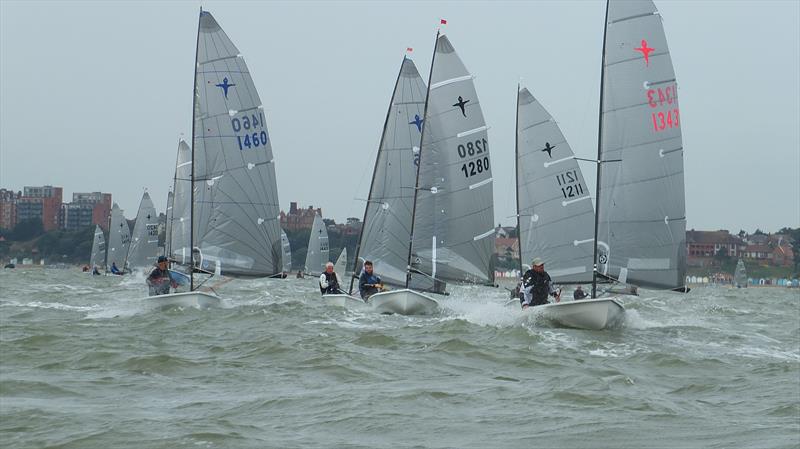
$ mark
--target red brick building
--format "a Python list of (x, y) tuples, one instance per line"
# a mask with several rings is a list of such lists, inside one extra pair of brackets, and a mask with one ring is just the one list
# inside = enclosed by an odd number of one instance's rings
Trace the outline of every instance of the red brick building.
[(290, 202), (290, 209), (288, 214), (283, 211), (280, 214), (280, 225), (285, 230), (294, 231), (302, 229), (311, 229), (313, 225), (314, 216), (318, 214), (322, 217), (322, 213), (321, 208), (314, 208), (313, 206), (303, 209), (298, 208), (297, 202)]
[(59, 228), (61, 215), (63, 190), (61, 187), (45, 186), (38, 187), (25, 186), (22, 197), (17, 200), (17, 223), (28, 220), (39, 219), (42, 221), (43, 229), (46, 231), (54, 230)]
[(707, 266), (715, 264), (714, 257), (719, 254), (732, 257), (740, 257), (741, 253), (745, 248), (745, 243), (738, 237), (730, 234), (728, 230), (708, 231), (697, 231), (693, 229), (686, 232), (687, 258), (687, 264), (691, 266)]
[(10, 230), (14, 228), (17, 222), (16, 204), (17, 200), (21, 195), (21, 192), (15, 192), (12, 190), (0, 189), (0, 229), (5, 229)]

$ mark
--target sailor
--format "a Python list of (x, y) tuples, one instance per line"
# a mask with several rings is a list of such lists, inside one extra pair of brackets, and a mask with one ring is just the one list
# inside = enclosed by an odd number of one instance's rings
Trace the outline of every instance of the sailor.
[(297, 274), (296, 272), (296, 278), (299, 279), (303, 279), (304, 277), (303, 272), (301, 270), (298, 270)]
[(159, 256), (156, 265), (147, 277), (146, 282), (149, 287), (149, 295), (154, 296), (168, 294), (170, 293), (170, 287), (177, 288), (177, 283), (171, 278), (168, 266), (168, 259), (164, 256)]
[(573, 294), (573, 298), (576, 300), (580, 300), (586, 298), (588, 296), (585, 291), (582, 290), (582, 286), (578, 285), (576, 289)]
[(384, 287), (380, 278), (373, 273), (373, 263), (370, 261), (364, 261), (364, 269), (359, 280), (359, 289), (362, 299), (366, 300), (374, 294), (384, 290)]
[(98, 269), (97, 265), (94, 265), (92, 269), (92, 275), (100, 275), (99, 269)]
[(115, 261), (113, 262), (110, 270), (112, 274), (119, 275), (123, 274), (122, 273), (116, 265)]
[(544, 269), (544, 261), (539, 258), (534, 258), (531, 264), (532, 268), (526, 271), (523, 276), (522, 283), (524, 290), (524, 299), (522, 305), (523, 310), (531, 306), (535, 306), (548, 304), (548, 295), (554, 296), (556, 300), (560, 299), (560, 293), (556, 290), (548, 273)]
[(334, 271), (334, 264), (329, 261), (326, 265), (325, 271), (320, 275), (319, 284), (322, 295), (331, 294), (337, 294), (342, 293), (338, 275)]

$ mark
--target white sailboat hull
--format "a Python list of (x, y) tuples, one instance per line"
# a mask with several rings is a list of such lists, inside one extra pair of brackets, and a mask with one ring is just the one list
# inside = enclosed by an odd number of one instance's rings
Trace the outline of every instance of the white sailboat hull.
[(536, 306), (527, 309), (522, 313), (529, 314), (536, 313), (541, 315), (545, 318), (566, 327), (591, 330), (601, 330), (613, 326), (623, 319), (625, 310), (621, 302), (614, 298), (602, 298), (598, 299), (592, 299), (569, 301)]
[(327, 294), (323, 296), (323, 300), (328, 304), (340, 307), (363, 307), (365, 303), (362, 299), (352, 296), (345, 294)]
[(432, 298), (415, 291), (407, 289), (402, 289), (374, 294), (369, 298), (368, 303), (372, 305), (374, 310), (379, 313), (388, 314), (417, 315), (423, 315), (435, 313), (439, 307), (438, 302)]
[(201, 309), (219, 307), (221, 303), (221, 299), (217, 296), (209, 293), (196, 291), (190, 292), (175, 293), (163, 295), (150, 296), (142, 300), (149, 306), (155, 308), (168, 307), (191, 307)]

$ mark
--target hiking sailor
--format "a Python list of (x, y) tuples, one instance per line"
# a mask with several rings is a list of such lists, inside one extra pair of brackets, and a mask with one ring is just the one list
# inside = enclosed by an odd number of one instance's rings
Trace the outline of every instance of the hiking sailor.
[(338, 276), (334, 271), (334, 264), (328, 261), (325, 266), (325, 271), (320, 275), (319, 284), (322, 295), (343, 293), (340, 288), (340, 284)]
[(159, 256), (156, 265), (147, 277), (146, 282), (149, 287), (149, 296), (154, 296), (168, 294), (170, 293), (170, 287), (177, 288), (178, 284), (171, 278), (167, 263), (168, 261), (165, 256)]
[(384, 287), (380, 278), (373, 273), (373, 263), (370, 261), (364, 261), (364, 270), (363, 270), (359, 280), (359, 291), (361, 296), (365, 301), (374, 294), (384, 290)]
[(548, 304), (548, 296), (551, 295), (555, 297), (557, 301), (560, 299), (560, 292), (556, 290), (548, 273), (544, 269), (544, 264), (543, 260), (539, 258), (535, 258), (530, 265), (533, 267), (525, 272), (522, 279), (522, 283), (524, 294), (524, 298), (522, 302), (522, 308), (526, 309), (530, 306), (535, 306)]
[(574, 301), (575, 300), (580, 300), (586, 298), (588, 296), (585, 291), (582, 290), (582, 286), (578, 285), (576, 289), (573, 294)]

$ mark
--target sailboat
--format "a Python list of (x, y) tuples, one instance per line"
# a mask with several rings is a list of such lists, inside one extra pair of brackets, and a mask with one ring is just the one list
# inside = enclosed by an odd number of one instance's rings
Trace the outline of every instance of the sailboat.
[(336, 273), (340, 283), (340, 289), (343, 293), (333, 294), (325, 294), (323, 297), (327, 303), (343, 307), (360, 307), (364, 306), (364, 301), (354, 296), (344, 293), (345, 289), (344, 283), (346, 278), (347, 256), (347, 249), (343, 248), (339, 255), (335, 264), (334, 265), (334, 272)]
[[(520, 273), (525, 271), (524, 262), (540, 256), (547, 264), (549, 274), (554, 283), (563, 284), (592, 283), (594, 240), (594, 211), (588, 189), (573, 152), (554, 119), (526, 88), (518, 87), (517, 108), (516, 159), (518, 236), (520, 244)], [(619, 321), (624, 313), (623, 305), (617, 299), (603, 298), (577, 301), (564, 301), (531, 307), (522, 313), (538, 313), (564, 326), (589, 329), (601, 329)], [(519, 308), (518, 301), (513, 299), (512, 304)]]
[(109, 229), (109, 239), (105, 263), (107, 272), (110, 272), (112, 265), (116, 265), (121, 272), (124, 270), (124, 264), (130, 242), (130, 229), (126, 220), (122, 209), (115, 202), (112, 207), (110, 224)]
[(314, 276), (320, 276), (325, 270), (325, 266), (329, 261), (329, 240), (327, 230), (323, 220), (319, 214), (315, 214), (314, 219), (310, 233), (305, 262), (304, 271), (305, 274), (310, 274)]
[[(392, 153), (398, 146), (395, 139), (403, 135), (400, 148), (411, 148), (411, 152), (405, 151), (407, 160), (417, 168), (411, 196), (410, 220), (404, 223), (394, 218), (388, 223), (397, 223), (393, 228), (379, 230), (387, 239), (396, 237), (400, 245), (408, 241), (405, 261), (400, 254), (394, 254), (394, 273), (405, 275), (404, 289), (378, 293), (369, 298), (374, 308), (382, 313), (429, 313), (437, 309), (439, 303), (421, 292), (445, 294), (446, 282), (492, 285), (494, 280), (494, 271), (491, 262), (494, 245), (492, 182), (488, 143), (487, 129), (474, 86), (473, 77), (466, 68), (447, 37), (438, 32), (423, 106), (420, 96), (411, 98), (411, 106), (417, 111), (398, 111), (405, 121), (398, 122), (392, 116), (398, 103), (405, 104), (405, 100), (397, 101), (398, 87), (406, 64), (410, 64), (406, 74), (422, 89), (424, 85), (410, 59), (405, 58), (389, 111), (376, 166), (376, 174), (384, 153)], [(395, 181), (396, 188), (389, 190), (379, 182), (379, 190), (375, 190), (376, 178), (374, 174), (361, 241), (369, 228), (370, 208), (377, 214), (376, 203), (383, 209), (392, 209), (386, 198), (403, 191), (405, 186)], [(415, 129), (420, 133), (420, 149), (415, 152), (416, 136)], [(384, 177), (391, 178), (391, 171), (384, 169)], [(423, 115), (417, 114), (421, 106)]]
[(89, 266), (92, 274), (99, 274), (100, 268), (104, 265), (105, 253), (106, 249), (104, 235), (102, 230), (99, 225), (96, 225), (93, 240), (92, 249)]
[(158, 216), (152, 201), (148, 193), (144, 192), (141, 200), (128, 251), (125, 264), (124, 265), (132, 270), (142, 270), (146, 271), (154, 266), (158, 255)]
[[(197, 290), (204, 284), (195, 282), (195, 272), (233, 277), (269, 277), (282, 270), (282, 253), (279, 222), (279, 209), (273, 156), (262, 105), (246, 64), (239, 51), (210, 13), (201, 9), (198, 25), (193, 103), (193, 127), (190, 157), (182, 162), (180, 143), (174, 192), (173, 214), (172, 233), (170, 247), (176, 261), (183, 264), (190, 277), (190, 291), (147, 298), (160, 304), (185, 303), (202, 306), (220, 303), (216, 295)], [(185, 227), (178, 224), (188, 221)]]
[(292, 269), (292, 260), (291, 247), (290, 242), (287, 235), (283, 229), (281, 229), (281, 235), (282, 257), (282, 274), (288, 274)]
[(734, 275), (734, 283), (737, 288), (747, 288), (747, 277), (746, 268), (744, 263), (742, 259), (738, 259), (738, 260)]

